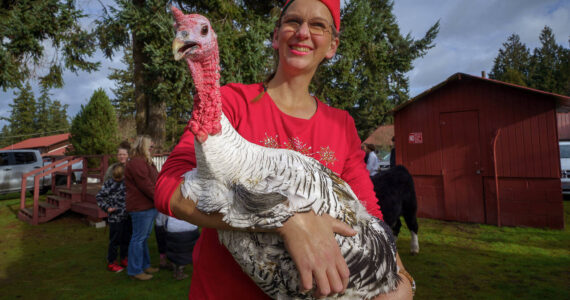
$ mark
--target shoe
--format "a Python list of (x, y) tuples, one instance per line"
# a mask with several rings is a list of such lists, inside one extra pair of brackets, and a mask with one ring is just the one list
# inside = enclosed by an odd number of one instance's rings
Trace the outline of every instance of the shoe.
[(188, 278), (189, 276), (188, 274), (184, 273), (184, 265), (177, 265), (173, 264), (173, 277), (177, 280), (182, 280)]
[(160, 256), (159, 265), (159, 269), (170, 269), (171, 266), (169, 265), (167, 260), (166, 255), (162, 254)]
[(128, 260), (127, 258), (123, 258), (120, 263), (121, 265), (122, 266), (126, 268), (128, 265)]
[(138, 274), (133, 276), (131, 276), (131, 278), (136, 279), (143, 281), (149, 280), (153, 278), (153, 275), (148, 274), (143, 272), (143, 273)]
[(147, 268), (143, 270), (144, 272), (145, 273), (150, 274), (158, 272), (159, 270), (158, 268), (150, 267)]
[(107, 266), (107, 270), (113, 272), (118, 273), (123, 271), (125, 269), (119, 265), (115, 263), (109, 263)]

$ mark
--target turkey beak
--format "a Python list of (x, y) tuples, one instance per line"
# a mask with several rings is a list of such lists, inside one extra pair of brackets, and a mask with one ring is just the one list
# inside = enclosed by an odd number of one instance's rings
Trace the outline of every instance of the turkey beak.
[(183, 58), (184, 56), (184, 54), (179, 52), (179, 49), (184, 46), (184, 42), (180, 40), (177, 38), (175, 38), (172, 45), (172, 49), (174, 57), (175, 60), (177, 61)]

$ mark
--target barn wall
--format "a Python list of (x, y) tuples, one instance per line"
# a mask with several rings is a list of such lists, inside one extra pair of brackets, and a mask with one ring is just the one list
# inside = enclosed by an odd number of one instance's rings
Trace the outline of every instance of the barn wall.
[[(479, 111), (479, 117), (482, 175), (487, 176), (494, 176), (493, 152), (492, 142), (497, 130), (501, 129), (497, 145), (499, 175), (506, 177), (545, 178), (559, 178), (559, 154), (558, 150), (555, 108), (555, 102), (515, 89), (483, 82), (462, 80), (458, 83), (451, 83), (398, 112), (395, 119), (397, 155), (398, 163), (404, 163), (413, 175), (441, 175), (441, 140), (438, 121), (440, 112)], [(407, 140), (409, 133), (422, 132), (423, 144), (410, 144)]]
[[(546, 227), (560, 229), (564, 228), (563, 205), (560, 198), (561, 192), (560, 181), (555, 179), (532, 179), (510, 178), (499, 178), (501, 224), (508, 226), (517, 226)], [(487, 224), (498, 225), (497, 215), (496, 188), (494, 178), (485, 178), (484, 183)]]
[[(441, 113), (452, 112), (477, 111), (479, 116), (479, 128), (480, 160), (483, 189), (480, 205), (484, 205), (486, 222), (492, 224), (497, 224), (496, 198), (494, 182), (493, 139), (500, 128), (500, 133), (497, 143), (497, 169), (500, 177), (501, 217), (503, 225), (517, 225), (559, 228), (563, 227), (561, 187), (559, 178), (560, 170), (558, 142), (558, 134), (554, 100), (530, 92), (481, 80), (465, 79), (450, 82), (397, 112), (395, 116), (396, 151), (397, 163), (405, 165), (414, 177), (418, 199), (418, 215), (423, 217), (443, 219), (444, 191), (442, 173), (441, 141), (439, 120)], [(407, 139), (410, 133), (422, 133), (422, 144), (410, 144)]]

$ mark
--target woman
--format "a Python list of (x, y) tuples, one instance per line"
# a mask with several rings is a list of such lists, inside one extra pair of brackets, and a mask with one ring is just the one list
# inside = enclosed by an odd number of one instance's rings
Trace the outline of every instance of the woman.
[[(293, 149), (317, 159), (347, 181), (371, 214), (381, 217), (368, 173), (363, 162), (364, 154), (361, 150), (353, 119), (344, 111), (332, 108), (310, 95), (308, 88), (314, 74), (322, 61), (333, 57), (339, 44), (338, 33), (340, 26), (340, 0), (296, 0), (286, 3), (274, 31), (272, 46), (277, 51), (279, 59), (276, 71), (264, 84), (230, 84), (221, 88), (224, 113), (239, 133), (251, 142), (266, 146)], [(218, 242), (216, 229), (233, 229), (222, 221), (220, 214), (205, 215), (196, 210), (194, 202), (183, 198), (180, 192), (181, 175), (195, 167), (194, 146), (194, 136), (187, 130), (164, 165), (157, 184), (156, 205), (161, 211), (205, 228), (195, 248), (193, 260), (194, 265), (189, 299), (264, 299), (268, 298), (239, 267), (225, 248)], [(315, 296), (319, 297), (344, 291), (348, 283), (349, 272), (333, 234), (354, 235), (354, 231), (347, 225), (327, 215), (317, 216), (310, 212), (296, 214), (275, 231), (281, 236), (299, 271), (303, 288), (309, 291), (316, 282)], [(412, 297), (409, 283), (403, 283), (396, 292), (404, 297)]]
[(126, 194), (126, 208), (131, 217), (132, 223), (132, 235), (129, 246), (127, 274), (138, 280), (148, 280), (154, 277), (150, 274), (157, 272), (159, 268), (154, 268), (150, 266), (150, 257), (147, 240), (151, 233), (153, 226), (153, 222), (157, 212), (154, 206), (154, 187), (156, 183), (158, 172), (151, 159), (151, 153), (154, 146), (149, 136), (138, 136), (131, 151), (130, 160), (127, 162), (125, 174)]

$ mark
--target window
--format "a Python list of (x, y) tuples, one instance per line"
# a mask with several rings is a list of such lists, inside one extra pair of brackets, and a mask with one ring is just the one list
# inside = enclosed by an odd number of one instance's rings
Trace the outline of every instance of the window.
[(36, 161), (36, 158), (33, 152), (14, 152), (14, 156), (15, 162), (16, 165), (21, 164), (25, 164), (32, 163)]
[(0, 166), (7, 166), (9, 163), (9, 154), (7, 153), (0, 153)]

